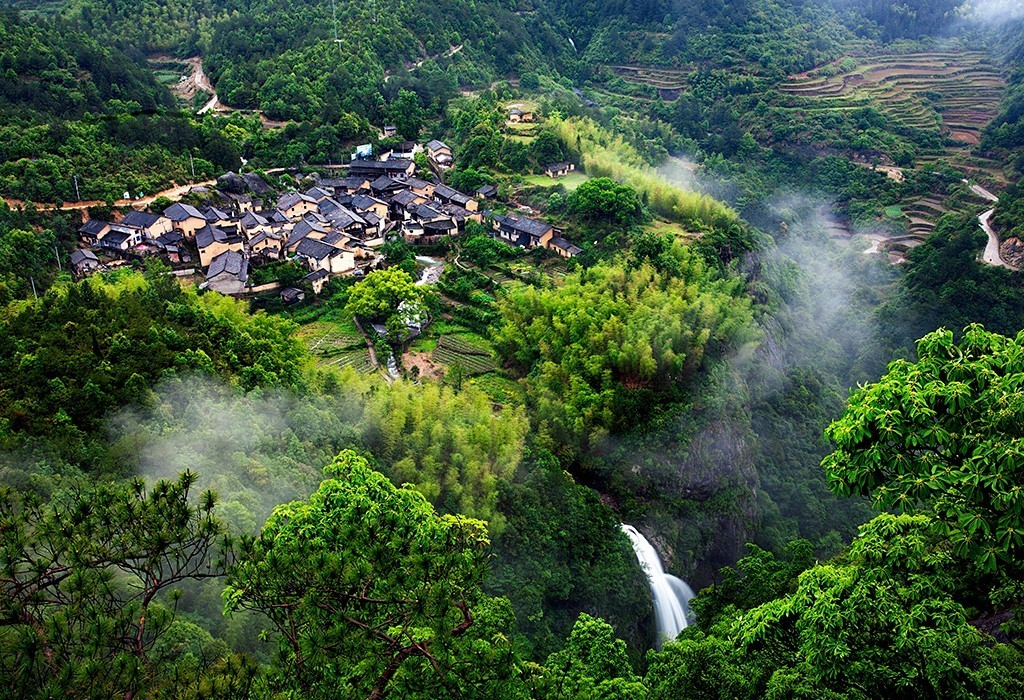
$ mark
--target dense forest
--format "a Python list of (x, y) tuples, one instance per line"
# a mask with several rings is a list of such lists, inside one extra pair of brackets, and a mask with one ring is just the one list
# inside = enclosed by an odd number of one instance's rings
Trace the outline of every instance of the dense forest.
[[(16, 698), (512, 698), (533, 699), (1020, 697), (1024, 694), (1020, 609), (1024, 601), (1024, 274), (979, 260), (987, 238), (977, 219), (987, 208), (1003, 241), (1024, 233), (1024, 25), (955, 0), (522, 0), (338, 0), (337, 4), (264, 0), (21, 0), (0, 17), (0, 243), (0, 488), (0, 696)], [(324, 164), (342, 163), (356, 143), (385, 148), (441, 137), (455, 155), (448, 171), (417, 156), (416, 174), (469, 192), (494, 184), (489, 209), (533, 216), (575, 245), (572, 259), (506, 244), (474, 220), (448, 241), (420, 246), (395, 237), (379, 249), (381, 265), (313, 290), (294, 260), (253, 266), (259, 281), (289, 280), (309, 297), (287, 306), (276, 292), (250, 301), (195, 287), (157, 260), (133, 261), (84, 278), (67, 270), (83, 215), (114, 220), (127, 210), (114, 202), (234, 171), (260, 172), (271, 194), (314, 186)], [(649, 578), (621, 524), (636, 525), (669, 571), (697, 588), (678, 639), (661, 639)], [(907, 70), (969, 76), (992, 103), (962, 124), (951, 116), (966, 87), (931, 84), (904, 97), (884, 93)], [(222, 108), (202, 114), (167, 88), (192, 75), (159, 75), (199, 56)], [(185, 197), (197, 205), (224, 203), (212, 186)], [(414, 281), (435, 256), (445, 262), (434, 283)], [(530, 123), (510, 124), (511, 105), (536, 112)], [(568, 178), (544, 175), (558, 161), (578, 169)], [(38, 206), (82, 199), (83, 212)], [(921, 237), (921, 201), (937, 215)], [(980, 199), (971, 184), (993, 189), (999, 202)]]

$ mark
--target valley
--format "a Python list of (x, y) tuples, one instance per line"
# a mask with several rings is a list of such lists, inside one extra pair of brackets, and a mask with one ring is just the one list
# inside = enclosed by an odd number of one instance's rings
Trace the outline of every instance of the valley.
[(0, 371), (0, 687), (19, 698), (239, 699), (728, 700), (938, 697), (1016, 699), (1024, 694), (1020, 622), (1024, 609), (1024, 400), (1024, 17), (1012, 4), (955, 0), (582, 0), (201, 0), (17, 0), (0, 13)]

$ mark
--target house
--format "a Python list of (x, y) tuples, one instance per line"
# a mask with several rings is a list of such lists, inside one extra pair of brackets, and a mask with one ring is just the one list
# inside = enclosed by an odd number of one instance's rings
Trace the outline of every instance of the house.
[(206, 283), (209, 289), (228, 295), (237, 295), (245, 292), (248, 280), (248, 261), (241, 252), (234, 250), (228, 250), (213, 258), (206, 274)]
[(122, 219), (119, 224), (139, 230), (143, 238), (150, 240), (156, 240), (162, 235), (168, 233), (172, 230), (172, 222), (168, 217), (132, 209)]
[(79, 235), (82, 241), (90, 245), (97, 245), (102, 237), (110, 230), (110, 224), (107, 222), (89, 219), (78, 229)]
[(498, 196), (498, 188), (493, 185), (483, 185), (477, 189), (475, 193), (477, 197), (484, 199), (492, 199)]
[(383, 175), (393, 176), (404, 175), (411, 176), (415, 169), (414, 161), (407, 159), (391, 159), (383, 161), (368, 160), (354, 161), (349, 165), (349, 176), (360, 176), (375, 179)]
[(329, 274), (326, 270), (318, 268), (304, 277), (303, 279), (309, 283), (313, 290), (314, 294), (319, 295), (321, 292), (329, 277)]
[(202, 214), (208, 223), (226, 227), (235, 223), (238, 219), (230, 212), (211, 206), (201, 210)]
[(366, 213), (371, 212), (382, 218), (387, 216), (388, 210), (388, 203), (379, 199), (368, 195), (358, 194), (353, 197), (351, 205), (351, 209), (365, 218)]
[(561, 237), (553, 236), (547, 243), (545, 247), (553, 251), (560, 256), (564, 258), (573, 258), (583, 252), (582, 248), (573, 244), (566, 239)]
[(403, 190), (407, 187), (400, 180), (384, 175), (370, 182), (370, 189), (374, 196), (381, 197), (387, 197)]
[(544, 171), (547, 176), (551, 178), (556, 178), (564, 176), (576, 169), (575, 164), (568, 162), (560, 162), (546, 165)]
[(478, 211), (478, 204), (473, 198), (446, 185), (441, 184), (436, 186), (433, 195), (433, 199), (440, 204), (454, 204), (470, 211)]
[(384, 125), (380, 133), (382, 139), (389, 138), (393, 137), (397, 135), (397, 127), (393, 125)]
[(277, 201), (276, 209), (292, 220), (296, 220), (308, 213), (317, 209), (318, 202), (311, 197), (297, 192), (293, 192), (282, 195)]
[(299, 288), (293, 287), (286, 287), (281, 291), (280, 295), (281, 301), (287, 304), (303, 301), (305, 298), (305, 292)]
[(497, 232), (499, 238), (512, 244), (527, 248), (534, 248), (540, 246), (546, 247), (547, 243), (553, 236), (553, 227), (549, 224), (524, 217), (520, 217), (500, 215), (493, 215), (494, 228)]
[(360, 191), (367, 191), (370, 187), (370, 181), (364, 176), (350, 176), (343, 178), (321, 178), (318, 182), (318, 187), (323, 188), (332, 188), (336, 196), (339, 192), (354, 193)]
[(423, 151), (423, 147), (412, 141), (403, 141), (397, 145), (391, 150), (390, 157), (408, 159), (412, 159), (416, 153)]
[(214, 258), (229, 250), (233, 250), (239, 252), (243, 251), (244, 245), (243, 238), (237, 232), (212, 225), (207, 225), (196, 233), (195, 242), (199, 252), (201, 267), (208, 267)]
[(428, 198), (433, 196), (434, 191), (436, 187), (435, 183), (430, 182), (416, 177), (407, 177), (399, 179), (399, 182), (414, 193)]
[(508, 117), (507, 121), (510, 123), (518, 123), (523, 121), (523, 111), (517, 107), (510, 107), (508, 110)]
[(330, 245), (322, 241), (306, 237), (300, 241), (295, 250), (297, 256), (306, 261), (311, 270), (322, 269), (331, 274), (338, 274), (349, 271), (355, 268), (354, 251)]
[(426, 198), (417, 194), (411, 190), (401, 190), (391, 198), (390, 203), (392, 218), (400, 220), (408, 219), (411, 214), (410, 207), (427, 202)]
[(164, 210), (163, 215), (171, 221), (173, 229), (179, 231), (187, 238), (194, 238), (198, 230), (208, 225), (209, 223), (200, 211), (191, 205), (185, 204), (178, 202)]
[(250, 211), (244, 214), (239, 223), (241, 229), (249, 238), (261, 232), (269, 232), (271, 229), (271, 225), (268, 219), (254, 212)]
[(285, 247), (288, 251), (294, 251), (298, 244), (307, 237), (311, 237), (318, 240), (323, 239), (329, 233), (328, 227), (314, 220), (303, 219), (295, 224), (289, 233)]
[(304, 194), (317, 202), (330, 197), (334, 195), (333, 191), (329, 191), (319, 186), (315, 186), (306, 191)]
[(126, 227), (119, 224), (114, 224), (109, 226), (109, 231), (100, 239), (99, 246), (112, 251), (125, 252), (141, 243), (141, 233), (139, 230)]
[(81, 278), (101, 268), (101, 264), (96, 256), (91, 250), (85, 250), (79, 249), (72, 252), (70, 259), (71, 268), (76, 277)]
[(262, 231), (256, 234), (249, 242), (249, 247), (251, 255), (274, 259), (279, 258), (284, 245), (284, 240), (282, 236), (276, 233)]
[(444, 143), (435, 139), (427, 143), (426, 148), (428, 157), (432, 161), (439, 167), (446, 168), (452, 166), (453, 156), (452, 149)]

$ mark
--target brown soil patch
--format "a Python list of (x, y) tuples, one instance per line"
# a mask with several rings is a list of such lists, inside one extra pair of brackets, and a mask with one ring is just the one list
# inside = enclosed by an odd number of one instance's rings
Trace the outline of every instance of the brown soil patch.
[(445, 373), (445, 366), (434, 361), (431, 357), (430, 353), (409, 351), (404, 354), (402, 359), (402, 363), (404, 367), (411, 371), (412, 367), (419, 367), (419, 377), (430, 379), (441, 379)]
[(974, 145), (981, 143), (977, 133), (972, 131), (951, 130), (950, 134), (950, 138), (958, 142)]

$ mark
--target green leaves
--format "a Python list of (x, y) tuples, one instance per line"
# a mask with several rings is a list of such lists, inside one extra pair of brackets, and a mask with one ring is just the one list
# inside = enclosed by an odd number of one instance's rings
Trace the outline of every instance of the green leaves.
[(949, 537), (959, 555), (972, 560), (983, 571), (990, 574), (1002, 565), (1016, 569), (1022, 546), (1020, 534), (1024, 526), (1024, 406), (1019, 388), (1024, 377), (1024, 333), (1012, 339), (984, 331), (980, 326), (970, 326), (958, 344), (949, 331), (941, 330), (924, 337), (918, 344), (918, 363), (899, 361), (890, 365), (889, 373), (878, 382), (855, 391), (843, 416), (826, 431), (838, 448), (822, 462), (835, 493), (845, 495), (872, 495), (878, 508), (933, 514), (936, 531)]

